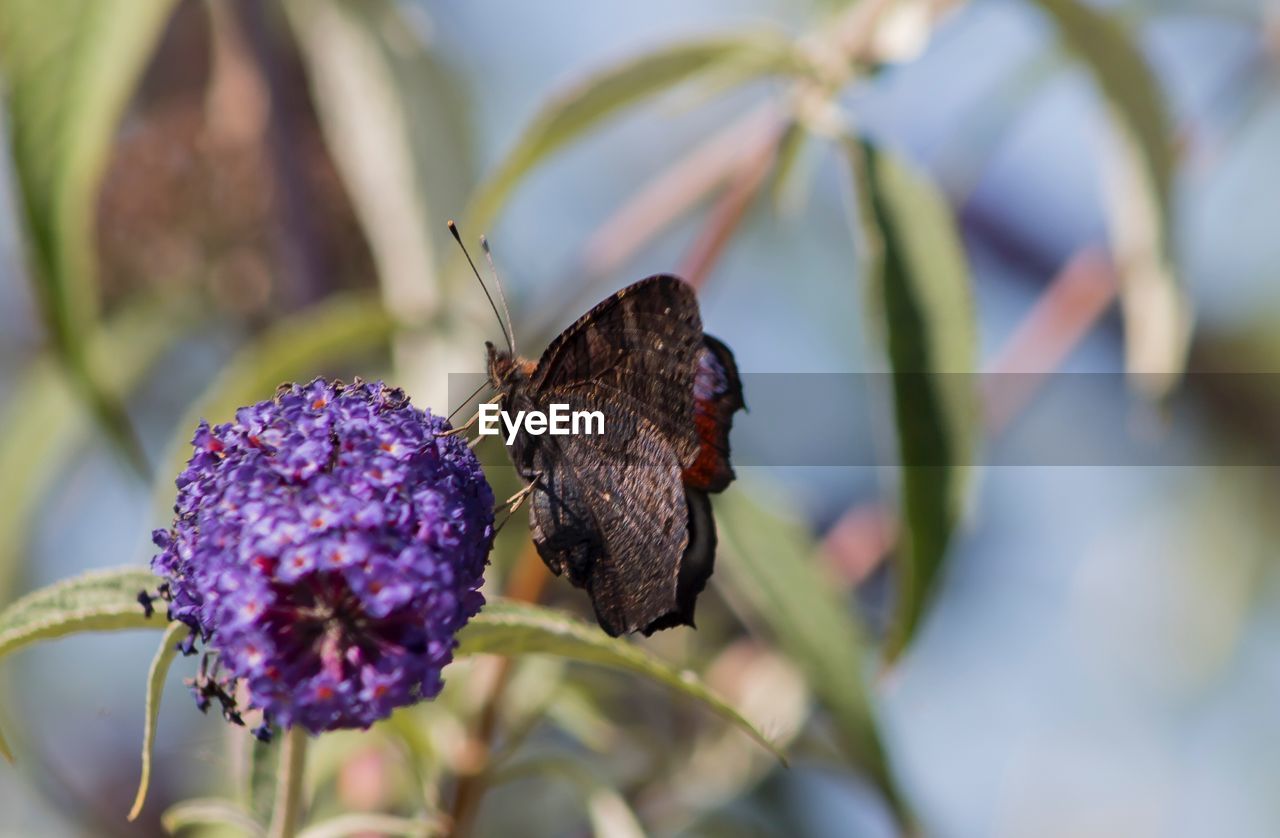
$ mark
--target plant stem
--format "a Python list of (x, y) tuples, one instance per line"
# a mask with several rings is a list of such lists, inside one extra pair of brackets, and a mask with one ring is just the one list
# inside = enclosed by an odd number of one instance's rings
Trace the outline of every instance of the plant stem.
[[(474, 769), (458, 777), (450, 813), (452, 838), (465, 838), (472, 826), (481, 801), (488, 788), (489, 770), (501, 701), (512, 674), (512, 659), (504, 656), (499, 662), (492, 686), (484, 700), (472, 736), (484, 751)], [(519, 557), (506, 584), (507, 598), (533, 603), (538, 601), (550, 575), (532, 545), (528, 544)]]
[(279, 762), (276, 795), (269, 832), (270, 838), (291, 838), (296, 834), (299, 820), (308, 741), (306, 731), (299, 727), (293, 727), (286, 731)]

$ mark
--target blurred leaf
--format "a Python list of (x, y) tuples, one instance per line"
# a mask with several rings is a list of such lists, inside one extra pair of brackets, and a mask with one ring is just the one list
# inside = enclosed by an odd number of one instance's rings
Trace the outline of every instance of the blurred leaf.
[(134, 0), (122, 5), (83, 0), (9, 0), (0, 7), (0, 71), (5, 75), (13, 160), (21, 191), (35, 292), (53, 343), (105, 428), (138, 459), (139, 454), (120, 404), (93, 377), (84, 341), (98, 315), (93, 232), (97, 193), (120, 116), (174, 6), (174, 0)]
[(145, 712), (144, 737), (141, 756), (141, 775), (134, 803), (127, 817), (129, 821), (136, 820), (142, 810), (150, 783), (156, 727), (165, 683), (170, 667), (178, 652), (177, 646), (182, 636), (190, 630), (185, 624), (175, 621), (170, 623), (163, 636), (148, 673)]
[(382, 814), (361, 813), (341, 815), (306, 828), (298, 834), (298, 838), (346, 838), (350, 836), (363, 836), (374, 835), (391, 837), (396, 836), (428, 836), (445, 834), (446, 830), (439, 822), (418, 820)]
[(745, 78), (744, 68), (753, 67), (757, 76), (791, 71), (797, 62), (790, 43), (773, 32), (757, 32), (673, 43), (592, 74), (552, 97), (532, 120), (514, 146), (480, 187), (467, 215), (469, 229), (485, 229), (521, 179), (546, 158), (580, 138), (611, 115), (642, 100), (714, 68), (731, 65)]
[(797, 165), (806, 144), (809, 140), (810, 136), (804, 125), (796, 119), (788, 122), (778, 143), (778, 149), (773, 169), (773, 178), (771, 188), (771, 199), (776, 209), (780, 209), (789, 203), (786, 197), (789, 193), (791, 179), (796, 173)]
[(232, 828), (239, 834), (247, 836), (265, 836), (266, 830), (251, 817), (246, 811), (227, 800), (211, 798), (203, 798), (185, 801), (168, 809), (161, 818), (161, 823), (166, 833), (175, 834), (187, 828), (206, 826), (220, 826)]
[[(65, 368), (50, 356), (35, 360), (5, 400), (10, 406), (0, 421), (0, 474), (23, 476), (19, 479), (0, 480), (0, 602), (6, 601), (21, 563), (36, 510), (44, 502), (48, 489), (84, 447), (94, 427), (85, 412), (79, 408), (73, 383), (69, 380)], [(140, 306), (121, 312), (93, 332), (87, 344), (96, 369), (95, 378), (111, 392), (122, 396), (130, 391), (172, 340), (180, 327), (179, 318), (161, 314), (154, 306)]]
[(1186, 360), (1191, 324), (1190, 304), (1180, 289), (1173, 269), (1172, 184), (1175, 162), (1172, 122), (1160, 84), (1145, 59), (1118, 19), (1079, 0), (1031, 0), (1051, 18), (1065, 44), (1082, 60), (1110, 105), (1121, 134), (1119, 183), (1113, 184), (1111, 218), (1125, 314), (1127, 366), (1139, 387), (1155, 398), (1164, 395), (1177, 383)]
[(500, 772), (494, 783), (498, 783), (529, 777), (543, 779), (551, 775), (559, 775), (576, 785), (583, 794), (592, 834), (598, 838), (642, 838), (646, 834), (635, 813), (624, 797), (576, 757), (548, 756), (526, 760)]
[(760, 623), (775, 640), (783, 655), (803, 672), (814, 694), (830, 716), (844, 753), (867, 772), (905, 824), (910, 818), (891, 774), (866, 685), (867, 645), (840, 589), (821, 573), (821, 557), (809, 533), (794, 519), (778, 516), (775, 511), (786, 506), (771, 499), (767, 508), (750, 501), (741, 490), (717, 498), (716, 509), (723, 544), (730, 549), (721, 551), (718, 584), (727, 589), (731, 601), (749, 610), (750, 621)]
[(285, 5), (305, 59), (326, 139), (352, 198), (375, 257), (388, 310), (403, 320), (423, 319), (439, 308), (441, 253), (455, 253), (443, 220), (461, 212), (472, 184), (471, 149), (461, 85), (421, 39), (421, 29), (406, 21), (402, 4), (389, 0), (290, 0)]
[(4, 737), (2, 731), (0, 731), (0, 756), (3, 756), (8, 762), (12, 764), (15, 762), (15, 758), (10, 747)]
[(677, 671), (637, 645), (606, 635), (600, 630), (552, 609), (508, 601), (498, 600), (489, 603), (461, 632), (457, 656), (488, 653), (509, 656), (540, 653), (560, 656), (571, 660), (601, 665), (642, 675), (697, 701), (724, 719), (738, 726), (785, 763), (785, 758), (771, 742), (735, 710), (700, 682), (693, 673)]
[(966, 257), (950, 209), (935, 186), (888, 154), (870, 146), (851, 143), (849, 152), (862, 205), (863, 245), (872, 304), (881, 320), (891, 372), (901, 471), (901, 513), (904, 524), (898, 564), (898, 606), (886, 650), (890, 660), (897, 657), (911, 640), (934, 593), (951, 538), (962, 514), (969, 469), (980, 434), (977, 397), (972, 385), (976, 361), (976, 330)]
[(169, 510), (172, 505), (174, 476), (180, 473), (190, 454), (189, 441), (201, 417), (212, 423), (229, 421), (239, 407), (273, 397), (279, 383), (313, 377), (321, 366), (385, 345), (394, 328), (392, 319), (376, 299), (363, 295), (335, 295), (303, 311), (279, 321), (254, 341), (243, 348), (226, 364), (222, 372), (180, 421), (157, 486), (157, 501), (160, 509)]

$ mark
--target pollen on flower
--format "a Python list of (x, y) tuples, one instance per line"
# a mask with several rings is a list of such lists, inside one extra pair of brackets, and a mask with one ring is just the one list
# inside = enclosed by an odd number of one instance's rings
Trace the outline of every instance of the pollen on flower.
[(238, 724), (242, 710), (234, 697), (248, 695), (247, 707), (261, 710), (273, 724), (312, 731), (366, 727), (401, 706), (436, 695), (441, 687), (440, 671), (451, 661), (455, 634), (484, 603), (479, 590), (493, 535), (493, 494), (464, 439), (445, 435), (448, 421), (412, 406), (402, 392), (379, 383), (317, 381), (282, 387), (274, 399), (240, 409), (234, 422), (213, 426), (202, 422), (193, 439), (194, 453), (179, 480), (173, 528), (156, 531), (153, 569), (167, 580), (161, 587), (170, 615), (193, 629), (184, 651), (204, 650), (199, 675), (191, 681), (199, 707), (220, 706), (224, 717)]

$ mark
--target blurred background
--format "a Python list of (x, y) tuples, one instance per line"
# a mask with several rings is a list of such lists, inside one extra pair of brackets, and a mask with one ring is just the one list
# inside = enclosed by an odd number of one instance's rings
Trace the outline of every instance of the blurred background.
[[(610, 292), (653, 272), (679, 272), (698, 285), (706, 328), (734, 348), (752, 409), (734, 432), (739, 481), (718, 501), (722, 554), (695, 631), (671, 631), (643, 642), (662, 657), (697, 671), (790, 753), (790, 769), (701, 709), (626, 675), (530, 657), (495, 699), (491, 659), (455, 663), (442, 698), (368, 734), (327, 737), (312, 768), (317, 812), (446, 810), (455, 778), (467, 774), (478, 706), (496, 702), (501, 768), (479, 806), (478, 834), (575, 834), (1061, 836), (1269, 836), (1279, 831), (1280, 579), (1275, 570), (1280, 439), (1280, 235), (1280, 9), (1244, 0), (1142, 2), (837, 0), (658, 0), (643, 4), (406, 0), (0, 0), (0, 68), (6, 88), (0, 218), (0, 602), (82, 570), (148, 561), (150, 529), (166, 525), (184, 447), (199, 416), (221, 422), (283, 381), (323, 375), (385, 377), (439, 413), (459, 402), (449, 375), (478, 372), (499, 328), (444, 228), (455, 217), (468, 241), (491, 240), (525, 355)], [(155, 637), (124, 634), (63, 640), (6, 661), (0, 671), (0, 719), (19, 761), (0, 765), (0, 835), (160, 835), (159, 812), (184, 797), (235, 792), (248, 736), (196, 713), (175, 667), (157, 742), (157, 777), (143, 818), (125, 822), (137, 775), (144, 677)], [(589, 615), (586, 598), (561, 581), (537, 579), (522, 511), (499, 538), (488, 588)], [(817, 372), (881, 395), (787, 404), (788, 381)], [(500, 498), (517, 485), (495, 447), (484, 458)], [(1081, 422), (1098, 448), (1064, 448)], [(1124, 456), (1150, 442), (1160, 457)], [(770, 455), (781, 438), (797, 459)]]

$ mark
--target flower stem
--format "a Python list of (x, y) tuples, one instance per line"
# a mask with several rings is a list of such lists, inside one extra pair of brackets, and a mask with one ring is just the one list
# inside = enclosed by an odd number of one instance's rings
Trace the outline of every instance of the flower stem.
[(279, 764), (275, 799), (269, 834), (273, 838), (291, 838), (296, 834), (299, 821), (308, 740), (306, 732), (300, 727), (294, 727), (285, 732)]

